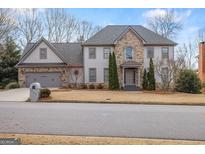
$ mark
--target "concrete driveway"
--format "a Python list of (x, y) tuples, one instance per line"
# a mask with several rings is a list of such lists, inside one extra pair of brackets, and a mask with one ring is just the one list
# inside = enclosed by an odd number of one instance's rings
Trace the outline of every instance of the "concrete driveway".
[(26, 101), (29, 97), (29, 89), (27, 88), (19, 88), (15, 89), (8, 90), (2, 91), (0, 91), (0, 102), (7, 101)]
[(0, 133), (14, 133), (47, 134), (70, 135), (95, 136), (111, 136), (130, 137), (153, 138), (176, 139), (205, 140), (205, 106), (193, 106), (171, 105), (140, 105), (118, 104), (94, 104), (58, 103), (18, 103), (14, 102), (6, 103), (1, 102), (0, 105)]

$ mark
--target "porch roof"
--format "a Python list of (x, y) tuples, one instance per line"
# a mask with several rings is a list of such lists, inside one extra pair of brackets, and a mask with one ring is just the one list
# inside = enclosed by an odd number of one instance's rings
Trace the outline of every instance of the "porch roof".
[(125, 62), (122, 64), (121, 63), (121, 67), (127, 67), (130, 68), (128, 67), (132, 68), (136, 68), (141, 66), (143, 64), (135, 61), (127, 61)]

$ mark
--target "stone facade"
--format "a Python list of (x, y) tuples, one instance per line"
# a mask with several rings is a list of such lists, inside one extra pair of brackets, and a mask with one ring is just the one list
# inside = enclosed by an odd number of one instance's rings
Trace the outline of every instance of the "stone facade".
[[(133, 60), (131, 61), (134, 61), (140, 64), (140, 66), (138, 68), (140, 72), (140, 77), (142, 82), (143, 69), (144, 57), (144, 48), (142, 40), (131, 30), (128, 31), (122, 36), (117, 42), (115, 46), (114, 50), (116, 57), (116, 61), (118, 69), (117, 68), (118, 72), (119, 81), (121, 86), (123, 85), (123, 71), (121, 67), (122, 64), (126, 62), (125, 56), (125, 52), (124, 51), (126, 47), (132, 47), (133, 49)], [(140, 85), (141, 87), (141, 84)]]
[(25, 77), (26, 72), (32, 73), (33, 72), (61, 72), (61, 76), (62, 86), (64, 87), (68, 86), (68, 77), (69, 73), (67, 72), (69, 72), (67, 67), (30, 67), (28, 68), (18, 68), (18, 75), (19, 83), (20, 87), (26, 87), (26, 75)]

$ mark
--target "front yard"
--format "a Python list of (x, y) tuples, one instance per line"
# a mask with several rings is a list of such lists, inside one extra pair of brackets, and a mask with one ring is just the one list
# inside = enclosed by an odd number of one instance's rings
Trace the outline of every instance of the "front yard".
[(130, 138), (110, 137), (96, 137), (76, 136), (67, 136), (47, 135), (38, 135), (18, 134), (0, 134), (0, 138), (19, 138), (21, 142), (21, 144), (26, 145), (52, 145), (60, 144), (75, 145), (154, 145), (152, 144), (159, 145), (171, 145), (169, 144), (176, 145), (200, 145), (198, 144), (204, 145), (205, 141), (197, 141), (179, 140), (175, 140), (155, 139), (135, 138)]
[(51, 93), (51, 96), (48, 98), (41, 99), (41, 101), (52, 102), (75, 102), (106, 103), (121, 103), (140, 104), (174, 104), (195, 105), (205, 105), (205, 94), (197, 94), (175, 93), (161, 93), (153, 92), (131, 91), (120, 91), (98, 90), (74, 90), (61, 89), (57, 90), (53, 90)]

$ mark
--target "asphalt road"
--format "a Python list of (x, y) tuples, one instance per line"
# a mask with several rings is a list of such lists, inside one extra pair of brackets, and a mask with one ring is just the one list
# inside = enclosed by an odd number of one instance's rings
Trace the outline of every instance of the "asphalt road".
[(52, 103), (48, 104), (44, 103), (6, 102), (0, 102), (0, 133), (21, 133), (44, 134), (73, 135), (98, 136), (107, 136), (130, 137), (156, 138), (201, 140), (205, 140), (205, 106), (194, 106), (160, 105), (140, 105), (118, 104), (92, 104)]

